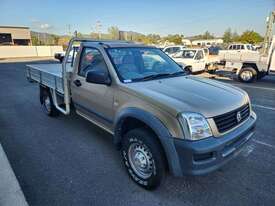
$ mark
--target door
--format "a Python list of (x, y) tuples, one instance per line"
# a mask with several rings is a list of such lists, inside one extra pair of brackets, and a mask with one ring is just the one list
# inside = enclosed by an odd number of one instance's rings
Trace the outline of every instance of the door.
[(205, 64), (206, 64), (204, 56), (203, 51), (199, 50), (199, 52), (198, 50), (194, 58), (194, 63), (192, 67), (192, 71), (195, 72), (201, 71), (205, 70)]
[(86, 75), (88, 71), (95, 70), (99, 70), (105, 72), (109, 74), (108, 69), (103, 56), (98, 48), (84, 47), (82, 50), (77, 71), (74, 73), (71, 84), (72, 98), (77, 111), (79, 113), (83, 116), (105, 128), (106, 129), (110, 129), (112, 125), (113, 121), (113, 102), (114, 92), (112, 86), (102, 84), (88, 83), (86, 80)]

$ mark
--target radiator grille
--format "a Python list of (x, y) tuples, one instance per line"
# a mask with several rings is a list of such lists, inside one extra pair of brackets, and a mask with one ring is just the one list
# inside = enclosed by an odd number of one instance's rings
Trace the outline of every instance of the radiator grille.
[(221, 133), (223, 133), (233, 128), (238, 125), (249, 117), (250, 113), (250, 109), (249, 104), (247, 104), (233, 111), (226, 113), (222, 115), (217, 116), (213, 118), (217, 127), (218, 131)]

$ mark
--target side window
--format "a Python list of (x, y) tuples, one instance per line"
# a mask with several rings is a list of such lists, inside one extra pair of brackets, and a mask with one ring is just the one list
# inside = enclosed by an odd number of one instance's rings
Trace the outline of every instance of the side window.
[(241, 44), (240, 49), (243, 50), (245, 49), (243, 44), (242, 46)]
[(174, 53), (180, 51), (180, 48), (178, 47), (174, 47), (173, 53), (174, 51)]
[(232, 50), (232, 45), (230, 45), (229, 48), (229, 50)]
[(202, 51), (198, 51), (196, 56), (195, 59), (198, 60), (203, 59), (203, 52)]
[(235, 46), (234, 44), (232, 47), (233, 50), (236, 50), (237, 48), (236, 44)]
[(236, 50), (240, 50), (240, 45), (236, 45)]
[(169, 48), (165, 49), (165, 52), (167, 53), (171, 53), (172, 48)]
[(93, 70), (100, 70), (105, 72), (108, 73), (107, 65), (106, 64), (102, 55), (98, 49), (92, 48), (84, 48), (82, 52), (81, 57), (78, 74), (81, 76), (86, 77), (87, 72)]

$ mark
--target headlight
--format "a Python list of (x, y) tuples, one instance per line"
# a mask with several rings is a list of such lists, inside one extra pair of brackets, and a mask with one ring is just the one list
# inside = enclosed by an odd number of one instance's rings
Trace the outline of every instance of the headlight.
[(200, 115), (202, 114), (194, 113), (182, 113), (179, 115), (179, 119), (181, 126), (182, 126), (185, 137), (185, 139), (192, 140), (198, 140), (212, 136), (212, 133), (208, 123), (204, 116)]

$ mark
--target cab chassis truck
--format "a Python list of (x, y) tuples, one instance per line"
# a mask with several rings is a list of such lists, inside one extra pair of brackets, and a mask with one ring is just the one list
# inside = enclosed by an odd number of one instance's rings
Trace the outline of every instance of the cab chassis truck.
[[(39, 83), (41, 105), (48, 116), (56, 116), (59, 112), (68, 115), (75, 109), (76, 113), (112, 134), (114, 143), (121, 152), (123, 162), (129, 175), (134, 182), (146, 189), (153, 189), (160, 185), (167, 171), (176, 176), (191, 175), (201, 175), (216, 170), (236, 156), (251, 138), (253, 134), (257, 117), (252, 109), (249, 97), (245, 91), (227, 84), (186, 74), (184, 70), (168, 56), (157, 48), (128, 42), (114, 41), (98, 41), (87, 39), (72, 38), (70, 42), (64, 60), (62, 64), (39, 64), (27, 65), (26, 71), (27, 79)], [(73, 52), (71, 63), (68, 63), (68, 56), (76, 43), (80, 43), (79, 50)], [(85, 75), (80, 72), (85, 71)]]

